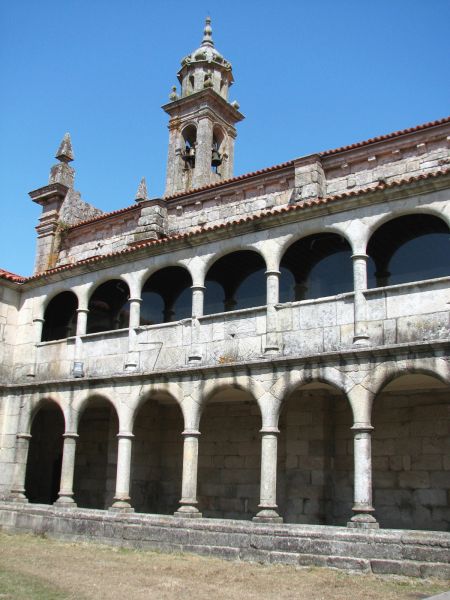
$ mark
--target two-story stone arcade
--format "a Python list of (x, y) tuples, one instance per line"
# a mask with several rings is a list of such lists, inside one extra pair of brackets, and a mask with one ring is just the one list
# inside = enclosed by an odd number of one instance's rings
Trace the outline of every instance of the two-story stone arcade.
[(283, 524), (336, 525), (349, 534), (381, 535), (384, 528), (448, 531), (450, 522), (450, 409), (449, 324), (450, 122), (449, 118), (313, 155), (233, 178), (235, 127), (244, 117), (228, 96), (233, 80), (231, 65), (215, 48), (208, 19), (200, 47), (183, 59), (176, 87), (164, 109), (169, 116), (169, 145), (165, 196), (151, 199), (142, 180), (134, 205), (107, 214), (85, 203), (74, 187), (73, 151), (68, 133), (60, 144), (48, 184), (29, 194), (40, 206), (35, 274), (25, 278), (0, 270), (1, 381), (0, 390), (0, 521), (4, 526), (45, 515), (59, 515), (60, 522), (93, 517), (131, 523), (154, 519), (170, 528), (192, 516), (189, 527), (213, 527), (211, 517), (248, 527), (293, 531)]

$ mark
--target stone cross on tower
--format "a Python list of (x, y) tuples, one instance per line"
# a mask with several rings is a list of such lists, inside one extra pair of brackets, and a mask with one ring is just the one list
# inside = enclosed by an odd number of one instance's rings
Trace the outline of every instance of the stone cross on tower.
[(235, 124), (245, 118), (238, 110), (237, 102), (228, 102), (228, 91), (233, 82), (233, 78), (231, 64), (216, 50), (212, 38), (211, 19), (207, 17), (203, 39), (200, 47), (183, 59), (177, 76), (181, 86), (180, 96), (173, 90), (169, 97), (171, 101), (162, 107), (170, 115), (169, 130), (169, 145), (165, 196), (201, 187), (233, 177), (234, 140), (236, 136)]

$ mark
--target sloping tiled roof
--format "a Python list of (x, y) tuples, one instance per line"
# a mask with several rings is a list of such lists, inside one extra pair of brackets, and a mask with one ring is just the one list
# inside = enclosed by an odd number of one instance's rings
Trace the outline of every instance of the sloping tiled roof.
[(450, 173), (450, 168), (448, 168), (387, 183), (380, 182), (376, 185), (357, 190), (315, 199), (303, 201), (300, 203), (262, 211), (253, 215), (210, 226), (200, 227), (192, 231), (180, 234), (176, 234), (156, 240), (143, 241), (132, 246), (119, 251), (87, 258), (72, 264), (60, 266), (41, 273), (36, 274), (26, 278), (18, 278), (23, 282), (41, 279), (53, 274), (72, 270), (77, 267), (102, 261), (112, 257), (133, 253), (147, 247), (168, 245), (173, 242), (191, 238), (204, 233), (232, 228), (237, 225), (251, 222), (290, 212), (303, 210), (313, 207), (328, 204), (340, 200), (360, 196), (382, 190), (395, 188), (412, 183), (442, 176)]
[(2, 269), (0, 269), (0, 279), (4, 279), (10, 281), (18, 283), (23, 283), (26, 279), (26, 278)]

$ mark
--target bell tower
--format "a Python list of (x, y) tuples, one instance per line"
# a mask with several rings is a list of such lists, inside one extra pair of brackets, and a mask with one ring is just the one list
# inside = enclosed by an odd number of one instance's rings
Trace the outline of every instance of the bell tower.
[(211, 19), (207, 17), (203, 39), (200, 47), (182, 60), (180, 70), (177, 75), (181, 88), (179, 95), (175, 85), (170, 96), (170, 102), (162, 107), (169, 114), (169, 144), (165, 196), (201, 187), (233, 177), (234, 142), (236, 135), (235, 124), (245, 117), (238, 111), (239, 105), (235, 102), (228, 102), (228, 92), (233, 80), (231, 64), (216, 50), (212, 38)]

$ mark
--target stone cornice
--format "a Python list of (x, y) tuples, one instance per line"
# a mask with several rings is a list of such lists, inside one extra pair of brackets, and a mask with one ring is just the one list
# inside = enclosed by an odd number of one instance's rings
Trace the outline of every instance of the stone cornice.
[(353, 348), (302, 356), (297, 355), (287, 356), (272, 356), (256, 360), (204, 366), (187, 366), (157, 371), (147, 371), (100, 377), (88, 377), (84, 379), (75, 378), (17, 383), (0, 383), (0, 392), (9, 393), (19, 393), (50, 392), (62, 386), (80, 389), (88, 388), (92, 390), (95, 386), (110, 385), (114, 383), (127, 383), (143, 380), (148, 384), (160, 379), (166, 380), (170, 376), (177, 379), (190, 378), (194, 375), (209, 379), (214, 374), (218, 375), (237, 374), (248, 374), (251, 369), (262, 370), (276, 370), (281, 367), (286, 368), (294, 366), (300, 368), (344, 365), (362, 361), (368, 363), (383, 360), (390, 361), (405, 358), (411, 359), (424, 357), (439, 358), (447, 358), (450, 347), (450, 338), (425, 342), (415, 342), (385, 346)]

